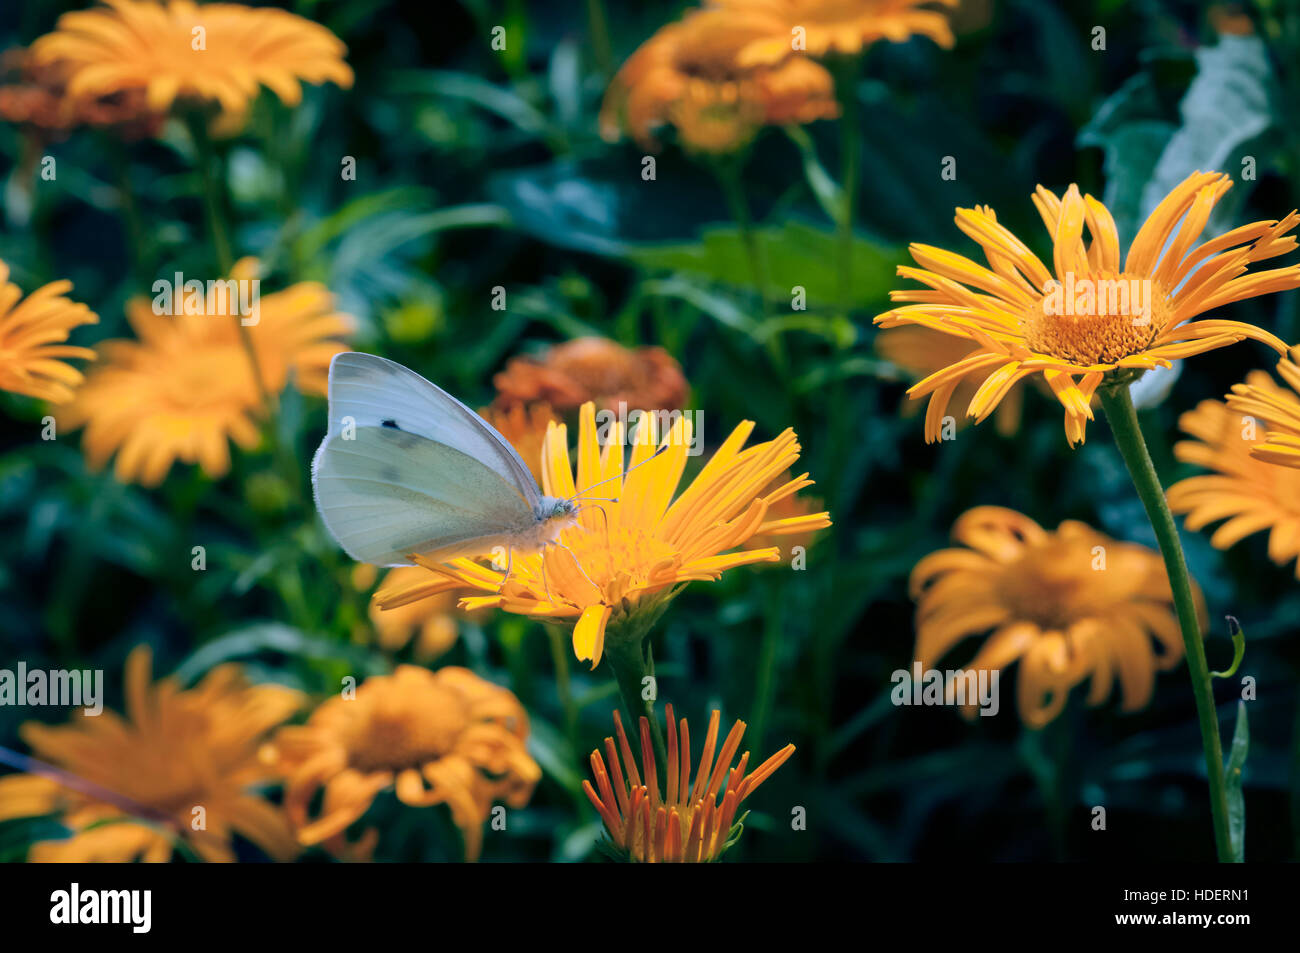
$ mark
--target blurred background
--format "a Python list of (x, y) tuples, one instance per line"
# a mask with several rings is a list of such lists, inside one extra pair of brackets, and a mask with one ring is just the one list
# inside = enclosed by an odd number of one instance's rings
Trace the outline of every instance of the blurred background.
[[(1108, 202), (1126, 244), (1154, 202), (1193, 169), (1220, 169), (1239, 179), (1209, 227), (1212, 233), (1291, 210), (1300, 196), (1296, 4), (965, 0), (953, 13), (954, 49), (921, 38), (872, 46), (853, 92), (860, 138), (850, 313), (840, 308), (821, 176), (841, 168), (840, 122), (761, 130), (743, 155), (744, 194), (767, 265), (767, 303), (753, 289), (743, 234), (712, 165), (664, 134), (653, 154), (633, 139), (603, 139), (597, 119), (613, 70), (685, 5), (503, 0), (305, 0), (281, 5), (326, 26), (346, 43), (354, 87), (308, 86), (300, 108), (261, 95), (241, 132), (217, 143), (235, 251), (262, 259), (264, 289), (319, 280), (358, 326), (350, 346), (399, 360), (477, 408), (492, 404), (506, 362), (582, 336), (663, 348), (680, 366), (710, 450), (746, 418), (762, 440), (793, 426), (833, 527), (809, 542), (807, 569), (744, 568), (686, 589), (659, 625), (654, 642), (661, 698), (701, 724), (712, 707), (750, 724), (746, 745), (758, 759), (792, 741), (798, 752), (756, 795), (735, 858), (757, 861), (1208, 860), (1212, 855), (1199, 737), (1184, 668), (1159, 675), (1152, 704), (1133, 715), (1077, 698), (1042, 732), (1022, 727), (1006, 689), (1000, 717), (964, 720), (951, 708), (894, 708), (889, 674), (911, 664), (915, 636), (907, 576), (920, 557), (948, 545), (951, 523), (972, 505), (1007, 505), (1049, 527), (1077, 518), (1116, 538), (1156, 545), (1103, 422), (1070, 451), (1056, 402), (1029, 388), (1014, 433), (986, 424), (929, 447), (903, 393), (912, 377), (876, 350), (871, 318), (885, 310), (909, 241), (974, 252), (952, 222), (955, 206), (988, 205), (1042, 257), (1051, 249), (1029, 196), (1039, 182), (1059, 193), (1072, 182)], [(252, 678), (327, 694), (345, 673), (377, 673), (415, 657), (416, 647), (380, 645), (367, 612), (368, 582), (326, 536), (309, 505), (307, 463), (326, 426), (324, 400), (287, 394), (275, 427), (299, 466), (288, 472), (264, 450), (235, 454), (231, 473), (217, 481), (184, 464), (152, 490), (86, 468), (77, 433), (41, 442), (39, 402), (0, 393), (0, 664), (104, 669), (108, 705), (120, 709), (122, 663), (135, 645), (153, 645), (156, 671), (194, 680), (220, 661), (239, 661)], [(0, 257), (25, 293), (64, 277), (101, 320), (75, 334), (78, 345), (128, 335), (124, 303), (174, 271), (209, 275), (215, 265), (188, 141), (178, 129), (124, 143), (94, 129), (47, 137), (18, 122), (0, 122)], [(1260, 534), (1220, 553), (1201, 534), (1183, 533), (1189, 562), (1210, 608), (1210, 668), (1225, 668), (1232, 654), (1224, 614), (1240, 619), (1249, 644), (1242, 672), (1257, 679), (1246, 784), (1246, 857), (1256, 860), (1300, 859), (1300, 597), (1293, 566), (1274, 566)], [(458, 640), (433, 665), (460, 664), (515, 692), (533, 721), (529, 747), (544, 773), (528, 807), (512, 815), (511, 836), (485, 838), (484, 861), (596, 859), (600, 825), (578, 788), (618, 701), (609, 672), (568, 661), (580, 719), (565, 727), (550, 643), (541, 625), (509, 614), (457, 618)], [(1249, 342), (1190, 363), (1143, 423), (1165, 485), (1194, 471), (1172, 457), (1179, 414), (1274, 360)], [(455, 860), (460, 849), (443, 811), (406, 809), (387, 795), (371, 811), (383, 820), (376, 859)], [(34, 0), (0, 10), (0, 49), (26, 46), (81, 3)], [(1300, 341), (1300, 296), (1287, 293), (1234, 305), (1230, 316)], [(14, 860), (58, 825), (42, 818), (0, 823), (0, 858)], [(60, 711), (0, 707), (0, 745), (24, 751), (16, 730), (24, 719), (63, 721)], [(1218, 684), (1225, 727), (1235, 712), (1234, 688)], [(207, 571), (190, 570), (191, 546), (207, 547)], [(807, 831), (788, 830), (794, 805), (807, 808)], [(1095, 804), (1107, 806), (1108, 831), (1090, 829)], [(789, 310), (793, 287), (806, 288), (807, 310)], [(39, 177), (44, 155), (57, 157), (57, 179)], [(355, 180), (339, 176), (343, 156), (355, 157)], [(496, 25), (506, 26), (506, 50), (491, 47)], [(495, 287), (509, 293), (505, 311), (491, 307)], [(643, 179), (643, 156), (654, 155), (656, 177)]]

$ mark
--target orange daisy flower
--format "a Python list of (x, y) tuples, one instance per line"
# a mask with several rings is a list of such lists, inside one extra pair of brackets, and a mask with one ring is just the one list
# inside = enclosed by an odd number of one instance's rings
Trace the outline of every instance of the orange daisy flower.
[[(183, 314), (160, 314), (143, 298), (127, 304), (127, 317), (138, 339), (105, 341), (98, 346), (102, 360), (71, 402), (59, 410), (58, 423), (71, 429), (85, 427), (83, 446), (89, 466), (99, 470), (116, 451), (115, 474), (120, 481), (152, 486), (161, 483), (175, 461), (199, 464), (210, 477), (222, 477), (230, 467), (230, 441), (248, 451), (261, 441), (257, 421), (263, 410), (261, 393), (241, 333), (233, 296), (214, 286), (201, 295), (187, 299)], [(335, 337), (348, 333), (352, 319), (333, 311), (332, 295), (322, 285), (304, 282), (260, 298), (258, 322), (245, 327), (257, 356), (262, 382), (277, 395), (292, 377), (304, 394), (325, 395), (329, 360), (347, 347)], [(244, 259), (232, 270), (232, 278), (249, 281), (258, 269), (254, 259)]]
[[(1227, 407), (1240, 413), (1252, 415), (1267, 422), (1268, 432), (1265, 440), (1252, 447), (1251, 452), (1254, 458), (1285, 467), (1300, 468), (1300, 408), (1297, 404), (1297, 396), (1300, 392), (1300, 367), (1289, 358), (1284, 358), (1277, 364), (1277, 371), (1290, 389), (1277, 388), (1266, 375), (1261, 374), (1243, 384), (1234, 385), (1227, 399)], [(1300, 349), (1294, 349), (1292, 355), (1300, 355)]]
[[(483, 825), (495, 800), (519, 809), (527, 803), (542, 772), (524, 748), (530, 727), (525, 711), (511, 692), (484, 680), (467, 669), (449, 666), (436, 672), (403, 664), (392, 675), (367, 678), (355, 691), (355, 698), (332, 697), (319, 706), (305, 725), (284, 727), (263, 751), (263, 759), (283, 772), (286, 779), (285, 806), (303, 845), (339, 843), (346, 829), (366, 813), (378, 793), (392, 789), (400, 802), (417, 808), (446, 804), (464, 837), (466, 858), (475, 861), (481, 852)], [(309, 813), (314, 797), (324, 790), (319, 815)]]
[(740, 805), (796, 751), (791, 743), (746, 775), (750, 755), (748, 751), (733, 765), (746, 725), (738, 720), (714, 756), (719, 734), (720, 712), (714, 709), (692, 785), (691, 747), (687, 719), (680, 720), (680, 737), (671, 703), (666, 708), (667, 732), (667, 786), (661, 792), (648, 720), (640, 717), (640, 749), (644, 783), (617, 709), (613, 714), (619, 744), (611, 736), (604, 739), (609, 768), (598, 749), (589, 756), (596, 786), (584, 779), (583, 790), (603, 820), (614, 849), (631, 861), (654, 863), (712, 862), (739, 838), (744, 820), (736, 816)]
[(68, 358), (95, 359), (95, 351), (64, 344), (72, 328), (98, 322), (98, 317), (85, 306), (64, 297), (73, 285), (67, 281), (56, 281), (44, 286), (23, 300), (20, 288), (8, 281), (9, 267), (0, 260), (0, 389), (62, 404), (73, 398), (75, 389), (82, 381), (82, 373), (62, 360)]
[(289, 860), (299, 851), (284, 813), (251, 790), (269, 781), (270, 773), (259, 760), (258, 749), (267, 732), (288, 718), (302, 703), (301, 694), (278, 685), (248, 685), (237, 665), (225, 665), (212, 670), (193, 688), (183, 689), (170, 677), (151, 685), (151, 652), (143, 645), (132, 652), (125, 666), (127, 717), (106, 710), (95, 716), (80, 712), (70, 725), (57, 727), (31, 722), (20, 730), (35, 756), (146, 811), (151, 819), (143, 822), (118, 804), (61, 784), (43, 774), (21, 774), (0, 778), (0, 821), (55, 813), (74, 832), (69, 839), (39, 842), (30, 849), (32, 862), (168, 862), (178, 839), (206, 862), (233, 862), (232, 834), (239, 833), (276, 859)]
[[(962, 545), (932, 553), (915, 565), (909, 584), (917, 604), (915, 660), (927, 671), (966, 636), (993, 632), (966, 669), (998, 671), (1018, 661), (1017, 689), (1019, 714), (1029, 727), (1040, 728), (1059, 714), (1071, 688), (1091, 677), (1088, 701), (1092, 706), (1106, 701), (1118, 676), (1125, 712), (1145, 708), (1153, 693), (1155, 671), (1172, 669), (1181, 660), (1184, 650), (1165, 567), (1159, 554), (1142, 546), (1114, 540), (1077, 521), (1065, 521), (1052, 533), (1023, 515), (1002, 507), (980, 506), (965, 512), (953, 526), (953, 539)], [(1198, 607), (1204, 625), (1204, 604)]]
[[(1187, 529), (1198, 532), (1210, 524), (1225, 520), (1209, 539), (1212, 545), (1224, 551), (1254, 533), (1268, 531), (1268, 557), (1281, 566), (1300, 555), (1300, 473), (1290, 461), (1296, 459), (1278, 440), (1287, 435), (1263, 431), (1288, 414), (1300, 419), (1300, 394), (1280, 386), (1264, 370), (1251, 373), (1244, 384), (1234, 385), (1234, 394), (1224, 401), (1206, 400), (1180, 417), (1180, 428), (1193, 438), (1174, 445), (1177, 458), (1212, 472), (1187, 478), (1171, 486), (1166, 494), (1171, 511), (1184, 515)], [(1300, 372), (1288, 360), (1283, 375), (1292, 388), (1300, 383)], [(1300, 578), (1300, 562), (1295, 570)]]
[[(1083, 441), (1094, 392), (1105, 379), (1124, 380), (1150, 369), (1250, 338), (1286, 353), (1287, 345), (1268, 331), (1241, 322), (1193, 317), (1235, 301), (1300, 286), (1300, 265), (1247, 274), (1250, 265), (1294, 250), (1297, 238), (1287, 234), (1300, 220), (1295, 211), (1279, 221), (1257, 221), (1195, 246), (1215, 205), (1232, 184), (1225, 174), (1195, 172), (1174, 189), (1157, 207), (1138, 232), (1122, 265), (1117, 230), (1108, 210), (1072, 184), (1063, 199), (1040, 186), (1033, 200), (1055, 244), (1052, 271), (984, 207), (957, 210), (956, 225), (982, 246), (989, 266), (928, 245), (913, 244), (909, 250), (921, 268), (899, 267), (899, 274), (925, 284), (927, 289), (891, 292), (894, 301), (912, 302), (875, 318), (881, 326), (919, 325), (978, 344), (969, 356), (932, 374), (909, 390), (910, 396), (932, 395), (926, 418), (926, 441), (939, 439), (941, 421), (956, 388), (977, 372), (985, 378), (966, 410), (978, 423), (988, 416), (1017, 383), (1040, 374), (1065, 409), (1065, 432), (1071, 446)], [(1093, 240), (1084, 246), (1085, 224)]]
[(625, 437), (616, 421), (602, 450), (598, 443), (594, 404), (586, 403), (580, 410), (577, 474), (571, 469), (566, 426), (551, 424), (543, 457), (543, 489), (546, 494), (570, 499), (599, 484), (599, 495), (618, 499), (582, 507), (576, 524), (561, 532), (559, 544), (537, 553), (512, 554), (507, 572), (490, 569), (467, 557), (439, 565), (415, 554), (412, 560), (433, 574), (427, 587), (381, 588), (374, 598), (386, 610), (443, 591), (478, 591), (486, 594), (462, 597), (462, 608), (494, 607), (539, 618), (574, 621), (573, 644), (577, 658), (599, 664), (610, 625), (622, 637), (625, 627), (643, 633), (683, 585), (694, 580), (717, 579), (727, 569), (781, 558), (776, 547), (732, 552), (760, 533), (792, 534), (830, 526), (827, 512), (771, 520), (769, 508), (813, 483), (803, 474), (766, 493), (762, 490), (798, 460), (800, 448), (793, 430), (786, 430), (774, 440), (741, 450), (754, 425), (746, 421), (736, 428), (686, 490), (672, 500), (686, 466), (691, 426), (686, 416), (678, 417), (656, 453), (651, 441), (638, 432), (626, 472), (624, 466)]
[(105, 0), (105, 6), (64, 14), (57, 22), (55, 31), (36, 40), (31, 49), (37, 63), (60, 63), (66, 70), (68, 95), (93, 98), (133, 90), (143, 90), (150, 110), (165, 113), (179, 99), (217, 102), (226, 118), (242, 116), (262, 85), (268, 87), (289, 107), (300, 103), (302, 83), (332, 82), (344, 88), (352, 86), (353, 73), (344, 61), (346, 46), (325, 27), (283, 10), (226, 3), (196, 4), (187, 0)]
[(777, 64), (799, 51), (819, 57), (835, 54), (856, 55), (878, 41), (903, 42), (914, 36), (926, 36), (945, 48), (953, 47), (954, 39), (947, 15), (934, 8), (939, 6), (956, 7), (960, 0), (714, 0), (714, 5), (731, 15), (746, 14), (770, 25), (764, 35), (747, 41), (739, 57), (744, 65)]
[(686, 148), (705, 153), (729, 153), (742, 148), (764, 124), (802, 124), (839, 115), (831, 75), (817, 63), (797, 57), (775, 66), (741, 66), (736, 58), (742, 48), (768, 33), (773, 24), (744, 10), (697, 10), (660, 29), (631, 56), (614, 78), (601, 111), (601, 127), (606, 139), (615, 139), (623, 126), (648, 149), (656, 146), (652, 130), (663, 124), (673, 125)]

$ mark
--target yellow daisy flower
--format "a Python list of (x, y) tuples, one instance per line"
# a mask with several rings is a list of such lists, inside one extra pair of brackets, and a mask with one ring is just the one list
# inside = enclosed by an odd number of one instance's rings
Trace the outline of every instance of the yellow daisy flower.
[[(1213, 472), (1184, 479), (1171, 486), (1166, 494), (1171, 511), (1185, 515), (1186, 527), (1198, 532), (1210, 524), (1225, 520), (1209, 539), (1212, 545), (1224, 551), (1255, 532), (1268, 531), (1268, 556), (1280, 566), (1300, 555), (1300, 471), (1275, 463), (1292, 457), (1261, 451), (1278, 438), (1271, 431), (1266, 442), (1263, 431), (1284, 413), (1300, 416), (1300, 397), (1294, 391), (1278, 386), (1266, 372), (1258, 371), (1249, 374), (1245, 384), (1237, 384), (1227, 401), (1206, 400), (1180, 417), (1180, 429), (1195, 439), (1178, 442), (1174, 449), (1178, 459)], [(1300, 380), (1295, 365), (1290, 364), (1284, 375), (1293, 388)]]
[(631, 56), (613, 80), (601, 111), (601, 128), (606, 138), (615, 139), (623, 126), (645, 147), (654, 148), (653, 129), (666, 123), (675, 127), (684, 146), (702, 153), (730, 153), (743, 147), (764, 124), (801, 124), (839, 115), (831, 76), (820, 64), (799, 57), (775, 66), (741, 66), (735, 57), (746, 43), (766, 34), (768, 27), (744, 11), (697, 10), (660, 29)]
[(589, 756), (596, 785), (584, 779), (583, 789), (602, 819), (614, 848), (635, 862), (691, 863), (716, 861), (734, 840), (733, 829), (740, 804), (783, 764), (796, 750), (791, 743), (747, 775), (748, 751), (732, 766), (747, 725), (738, 720), (717, 750), (721, 712), (713, 710), (692, 785), (691, 747), (687, 719), (680, 719), (680, 737), (671, 703), (666, 706), (667, 736), (667, 776), (664, 788), (660, 788), (648, 719), (640, 717), (640, 771), (617, 710), (613, 711), (618, 744), (612, 736), (604, 739), (609, 768), (598, 749)]
[[(231, 298), (218, 293), (216, 286), (194, 301), (193, 313), (158, 314), (145, 298), (128, 302), (127, 315), (137, 340), (110, 340), (99, 345), (101, 360), (71, 403), (59, 409), (59, 427), (84, 428), (83, 446), (89, 466), (99, 470), (116, 451), (115, 474), (120, 481), (152, 486), (161, 483), (175, 461), (199, 464), (210, 477), (220, 477), (230, 469), (229, 441), (249, 451), (261, 440), (257, 420), (263, 409), (260, 391)], [(322, 285), (304, 282), (261, 298), (257, 323), (246, 326), (265, 386), (277, 395), (293, 377), (300, 391), (324, 396), (331, 356), (347, 348), (337, 339), (350, 329), (350, 318), (333, 311), (332, 295)], [(246, 279), (257, 271), (255, 260), (243, 259), (232, 272), (233, 278)]]
[(8, 281), (9, 267), (0, 260), (0, 389), (61, 404), (72, 399), (75, 388), (82, 382), (82, 373), (62, 360), (68, 358), (95, 359), (95, 353), (90, 349), (65, 345), (72, 327), (98, 323), (98, 317), (85, 306), (64, 297), (72, 286), (70, 282), (58, 281), (45, 285), (24, 299), (18, 286)]
[[(464, 838), (466, 858), (476, 860), (482, 848), (482, 827), (495, 800), (519, 809), (527, 803), (542, 772), (524, 748), (530, 726), (525, 711), (513, 694), (463, 668), (447, 667), (436, 672), (403, 664), (392, 675), (367, 678), (355, 691), (355, 698), (333, 697), (320, 704), (305, 725), (283, 727), (262, 755), (279, 769), (286, 779), (285, 806), (302, 845), (337, 843), (348, 827), (363, 816), (380, 792), (393, 789), (399, 802), (418, 808), (446, 803)], [(309, 813), (314, 797), (323, 790), (323, 798), (317, 815)]]
[(35, 756), (148, 812), (151, 822), (141, 823), (120, 806), (36, 773), (0, 777), (0, 821), (55, 813), (74, 833), (67, 840), (38, 842), (31, 848), (32, 862), (168, 862), (178, 838), (206, 862), (233, 862), (232, 834), (239, 833), (278, 860), (289, 860), (299, 851), (284, 813), (249, 790), (271, 779), (257, 752), (267, 732), (288, 718), (303, 701), (298, 692), (276, 685), (249, 685), (235, 664), (214, 668), (194, 688), (182, 689), (172, 677), (151, 684), (151, 652), (143, 645), (132, 652), (125, 666), (126, 718), (106, 709), (98, 715), (78, 714), (69, 726), (55, 727), (32, 722), (24, 725), (20, 732)]
[(741, 13), (764, 20), (770, 26), (763, 37), (749, 40), (740, 55), (740, 62), (747, 65), (779, 63), (797, 51), (820, 57), (834, 54), (855, 55), (878, 41), (903, 42), (914, 36), (927, 36), (946, 49), (954, 45), (954, 37), (946, 14), (934, 8), (940, 6), (957, 7), (959, 0), (714, 0), (713, 5), (731, 15)]
[(149, 109), (167, 112), (178, 98), (217, 102), (226, 118), (242, 116), (263, 85), (270, 89), (289, 107), (300, 103), (302, 83), (331, 82), (348, 89), (354, 76), (344, 60), (346, 46), (325, 27), (283, 10), (221, 3), (199, 5), (187, 0), (105, 0), (105, 6), (61, 15), (55, 30), (34, 42), (31, 53), (37, 63), (60, 63), (66, 70), (68, 95), (76, 97), (97, 97), (137, 89), (145, 91)]
[[(982, 422), (1018, 382), (1040, 374), (1065, 409), (1065, 432), (1071, 446), (1083, 441), (1093, 393), (1104, 380), (1136, 376), (1143, 371), (1250, 338), (1285, 353), (1288, 346), (1273, 334), (1243, 322), (1192, 318), (1235, 301), (1300, 286), (1300, 265), (1246, 274), (1249, 265), (1294, 250), (1297, 238), (1287, 234), (1300, 220), (1295, 211), (1280, 221), (1255, 222), (1193, 247), (1202, 234), (1213, 207), (1233, 183), (1225, 174), (1196, 172), (1174, 188), (1140, 228), (1121, 267), (1119, 240), (1113, 220), (1103, 204), (1071, 185), (1063, 199), (1040, 186), (1033, 200), (1054, 242), (1053, 270), (1048, 268), (985, 207), (957, 210), (956, 225), (983, 247), (989, 267), (942, 249), (914, 243), (909, 250), (921, 268), (899, 267), (899, 274), (925, 284), (927, 289), (891, 292), (894, 301), (912, 302), (875, 318), (881, 326), (920, 325), (978, 344), (969, 356), (932, 374), (909, 390), (912, 396), (932, 394), (925, 427), (927, 441), (938, 440), (944, 414), (955, 389), (977, 372), (985, 379), (967, 407), (967, 414)], [(1093, 239), (1084, 247), (1085, 224)]]
[[(1154, 692), (1154, 671), (1172, 669), (1181, 660), (1184, 650), (1165, 567), (1159, 554), (1139, 545), (1114, 540), (1077, 521), (1065, 521), (1052, 533), (1023, 515), (1002, 507), (980, 506), (965, 512), (953, 526), (953, 539), (962, 545), (932, 553), (915, 565), (909, 584), (917, 604), (915, 660), (927, 671), (966, 636), (992, 632), (966, 670), (999, 671), (1018, 661), (1017, 688), (1019, 714), (1027, 726), (1041, 728), (1059, 714), (1071, 688), (1090, 677), (1089, 705), (1107, 700), (1116, 676), (1120, 680), (1123, 711), (1145, 708)], [(1204, 605), (1197, 607), (1204, 625)]]
[[(1266, 375), (1257, 375), (1259, 379), (1232, 386), (1233, 393), (1227, 396), (1227, 407), (1242, 414), (1252, 415), (1267, 422), (1268, 428), (1266, 439), (1252, 446), (1251, 453), (1254, 458), (1285, 467), (1300, 468), (1300, 405), (1297, 398), (1300, 393), (1300, 367), (1288, 357), (1277, 363), (1277, 372), (1289, 386), (1289, 389), (1277, 388)], [(1292, 355), (1300, 355), (1300, 347), (1291, 351)]]
[(635, 439), (625, 477), (623, 429), (614, 421), (603, 449), (599, 446), (594, 405), (588, 402), (580, 409), (577, 474), (571, 469), (566, 426), (553, 423), (548, 431), (543, 460), (543, 489), (549, 495), (570, 499), (595, 486), (595, 496), (617, 499), (583, 504), (577, 523), (561, 532), (559, 543), (539, 553), (515, 553), (507, 558), (508, 574), (464, 557), (442, 565), (414, 556), (412, 560), (432, 573), (428, 586), (399, 591), (385, 586), (375, 598), (386, 609), (447, 590), (476, 590), (488, 594), (463, 597), (462, 608), (499, 607), (511, 612), (548, 619), (575, 621), (573, 645), (577, 658), (599, 664), (610, 625), (644, 633), (680, 587), (693, 580), (717, 579), (728, 568), (780, 559), (776, 547), (730, 552), (760, 533), (792, 534), (830, 526), (829, 513), (822, 512), (772, 520), (768, 509), (813, 482), (804, 473), (766, 493), (763, 489), (798, 460), (800, 447), (791, 429), (771, 441), (741, 450), (753, 427), (752, 421), (740, 424), (681, 495), (672, 500), (686, 466), (692, 424), (685, 415), (677, 418), (657, 455), (649, 439)]

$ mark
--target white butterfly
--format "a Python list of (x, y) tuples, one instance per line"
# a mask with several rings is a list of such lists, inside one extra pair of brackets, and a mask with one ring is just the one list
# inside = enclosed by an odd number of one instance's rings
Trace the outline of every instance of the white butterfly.
[(483, 556), (498, 547), (532, 553), (555, 541), (562, 529), (577, 522), (578, 502), (544, 495), (521, 458), (505, 438), (471, 409), (419, 375), (394, 361), (363, 353), (347, 352), (334, 356), (328, 373), (329, 424), (327, 433), (312, 461), (312, 479), (316, 506), (328, 530), (343, 549), (357, 561), (385, 566), (411, 565), (410, 556), (415, 553), (439, 562), (466, 556)]

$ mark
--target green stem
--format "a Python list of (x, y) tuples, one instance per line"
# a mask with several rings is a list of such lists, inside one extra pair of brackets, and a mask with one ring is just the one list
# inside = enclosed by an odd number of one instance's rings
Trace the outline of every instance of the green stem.
[[(196, 158), (202, 183), (205, 215), (219, 269), (223, 277), (229, 277), (234, 265), (232, 248), (222, 208), (222, 198), (220, 184), (216, 169), (217, 159), (215, 149), (208, 133), (206, 116), (197, 110), (186, 113), (186, 123), (196, 151)], [(262, 402), (269, 416), (273, 415), (274, 404), (256, 355), (249, 328), (236, 313), (241, 341), (250, 362)]]
[(751, 710), (752, 733), (750, 739), (752, 750), (763, 750), (763, 742), (774, 693), (777, 650), (783, 629), (781, 611), (783, 602), (780, 582), (774, 580), (766, 590), (766, 607), (763, 632), (760, 644), (754, 703)]
[(856, 205), (860, 158), (860, 119), (857, 92), (860, 57), (840, 59), (836, 64), (835, 87), (841, 110), (840, 124), (842, 165), (841, 182), (843, 207), (838, 223), (839, 255), (839, 298), (844, 317), (848, 318), (852, 310), (853, 292), (852, 268), (853, 228)]
[(545, 625), (555, 669), (557, 693), (563, 713), (566, 735), (574, 751), (578, 752), (578, 712), (573, 698), (569, 661), (570, 648), (561, 629), (553, 625)]
[[(719, 181), (730, 213), (736, 224), (748, 261), (753, 288), (759, 299), (760, 318), (767, 317), (769, 305), (766, 275), (761, 247), (751, 214), (742, 179), (743, 159), (731, 155), (715, 163), (715, 171)], [(781, 374), (785, 369), (785, 358), (777, 334), (769, 334), (765, 343), (767, 351), (775, 369)]]
[(606, 13), (603, 0), (587, 0), (587, 9), (588, 27), (594, 57), (598, 70), (607, 82), (614, 74), (612, 50)]
[(636, 738), (639, 734), (639, 718), (643, 716), (648, 720), (660, 777), (667, 777), (664, 773), (667, 761), (663, 729), (657, 719), (654, 709), (654, 701), (657, 696), (657, 683), (651, 698), (644, 698), (645, 677), (654, 678), (653, 667), (647, 657), (648, 639), (632, 638), (612, 644), (607, 642), (605, 656), (613, 669), (625, 709), (631, 718), (628, 729)]
[(1156, 536), (1167, 570), (1183, 638), (1197, 711), (1208, 778), (1217, 858), (1224, 862), (1231, 860), (1231, 851), (1223, 755), (1217, 715), (1191, 581), (1173, 517), (1141, 431), (1127, 384), (1100, 388), (1098, 394), (1115, 439)]

